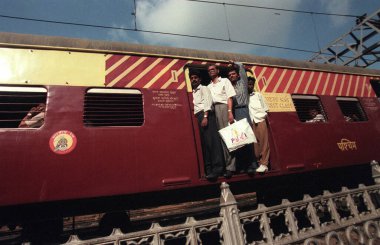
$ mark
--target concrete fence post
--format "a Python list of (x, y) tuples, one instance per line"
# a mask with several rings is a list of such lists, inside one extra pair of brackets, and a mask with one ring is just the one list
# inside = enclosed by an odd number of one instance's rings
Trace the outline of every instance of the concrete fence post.
[(222, 228), (221, 228), (224, 244), (233, 245), (245, 245), (244, 238), (242, 228), (240, 221), (239, 212), (236, 201), (232, 193), (229, 188), (229, 186), (225, 181), (221, 185), (221, 192), (220, 205), (221, 209), (220, 211), (220, 215), (223, 219)]
[(375, 160), (372, 160), (370, 164), (371, 164), (372, 173), (372, 177), (374, 180), (376, 184), (380, 184), (380, 169), (379, 162)]

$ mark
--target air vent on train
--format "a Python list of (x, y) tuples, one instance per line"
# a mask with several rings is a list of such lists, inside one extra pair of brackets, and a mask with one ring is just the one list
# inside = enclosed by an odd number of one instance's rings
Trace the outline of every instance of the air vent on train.
[(86, 94), (85, 94), (83, 122), (85, 126), (92, 127), (122, 126), (140, 126), (144, 123), (143, 102), (141, 91), (134, 89), (119, 89), (93, 88), (88, 90)]

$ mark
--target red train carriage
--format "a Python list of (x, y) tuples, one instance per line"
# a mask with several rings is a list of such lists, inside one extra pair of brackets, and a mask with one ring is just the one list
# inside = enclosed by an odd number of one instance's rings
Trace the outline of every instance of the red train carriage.
[[(126, 44), (6, 33), (0, 33), (0, 205), (2, 210), (23, 205), (69, 200), (80, 200), (98, 197), (129, 195), (204, 186), (214, 184), (205, 179), (198, 129), (192, 110), (191, 88), (187, 75), (189, 68), (198, 69), (204, 73), (206, 64), (217, 64), (223, 70), (229, 59), (243, 62), (257, 80), (257, 87), (265, 96), (270, 108), (268, 122), (270, 133), (271, 161), (270, 172), (264, 175), (251, 177), (245, 174), (236, 175), (229, 182), (252, 181), (293, 173), (304, 173), (317, 170), (364, 164), (380, 159), (380, 112), (379, 101), (375, 94), (379, 92), (380, 71), (267, 58), (245, 55)], [(32, 107), (42, 103), (47, 105), (43, 125), (38, 128), (19, 128), (19, 124)], [(317, 108), (328, 120), (324, 123), (304, 123), (308, 119), (306, 111), (312, 107)], [(357, 116), (351, 121), (346, 121), (347, 116)]]

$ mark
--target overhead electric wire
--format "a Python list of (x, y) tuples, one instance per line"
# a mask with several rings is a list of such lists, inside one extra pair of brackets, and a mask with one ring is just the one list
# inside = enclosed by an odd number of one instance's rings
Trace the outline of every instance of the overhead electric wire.
[(31, 18), (22, 17), (16, 16), (4, 15), (0, 14), (0, 18), (6, 18), (22, 20), (38, 22), (57, 24), (69, 25), (76, 26), (80, 26), (98, 28), (106, 29), (119, 30), (139, 32), (154, 34), (158, 34), (175, 36), (195, 38), (204, 39), (208, 40), (221, 41), (258, 46), (265, 47), (281, 49), (309, 53), (315, 53), (318, 51), (311, 50), (292, 48), (280, 46), (272, 45), (257, 43), (241, 41), (225, 39), (223, 38), (219, 38), (203, 36), (176, 33), (156, 31), (145, 30), (132, 28), (118, 27), (99, 25), (81, 23), (69, 22), (51, 20)]
[(329, 13), (323, 12), (318, 12), (310, 11), (298, 10), (286, 9), (282, 8), (266, 7), (254, 5), (238, 4), (232, 3), (218, 2), (203, 0), (186, 0), (184, 1), (195, 2), (203, 3), (214, 4), (223, 5), (240, 7), (244, 7), (262, 9), (272, 10), (281, 11), (291, 12), (300, 13), (310, 14), (323, 15), (333, 16), (348, 17), (357, 18), (360, 16), (348, 14)]
[(135, 30), (137, 30), (137, 13), (136, 0), (134, 0), (134, 12), (132, 14), (134, 17), (134, 22)]
[(228, 36), (228, 40), (231, 41), (231, 37), (230, 32), (229, 24), (227, 12), (225, 5), (223, 6), (224, 10), (225, 18), (227, 30)]
[(321, 49), (320, 43), (319, 39), (319, 35), (318, 34), (316, 22), (315, 22), (313, 14), (311, 14), (311, 18), (313, 23), (314, 30), (316, 37), (318, 48), (320, 51)]
[(136, 4), (135, 0), (134, 1), (134, 13), (133, 13), (135, 20), (134, 29), (132, 28), (118, 27), (101, 25), (89, 24), (73, 22), (59, 21), (43, 19), (29, 18), (16, 16), (4, 15), (0, 15), (0, 17), (5, 18), (15, 19), (29, 21), (57, 24), (88, 27), (97, 28), (117, 30), (130, 31), (146, 33), (152, 34), (156, 34), (176, 36), (194, 38), (210, 40), (236, 43), (264, 47), (280, 49), (314, 54), (319, 51), (312, 50), (293, 48), (275, 45), (264, 44), (251, 42), (240, 41), (231, 39), (229, 29), (227, 15), (225, 7), (228, 6), (233, 6), (254, 8), (272, 10), (294, 12), (299, 13), (323, 15), (328, 15), (350, 17), (357, 17), (359, 16), (344, 14), (328, 13), (287, 9), (279, 8), (266, 7), (251, 5), (239, 4), (220, 2), (209, 1), (203, 0), (186, 0), (184, 1), (224, 5), (226, 17), (228, 35), (228, 39), (186, 34), (167, 32), (155, 31), (139, 29), (137, 26), (136, 15)]

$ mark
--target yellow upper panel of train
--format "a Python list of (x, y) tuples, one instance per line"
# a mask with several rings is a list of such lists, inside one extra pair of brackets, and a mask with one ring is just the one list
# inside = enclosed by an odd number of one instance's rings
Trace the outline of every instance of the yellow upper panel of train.
[(13, 84), (46, 85), (98, 86), (104, 86), (105, 70), (105, 58), (104, 54), (100, 54), (77, 52), (42, 50), (0, 48), (0, 83)]

